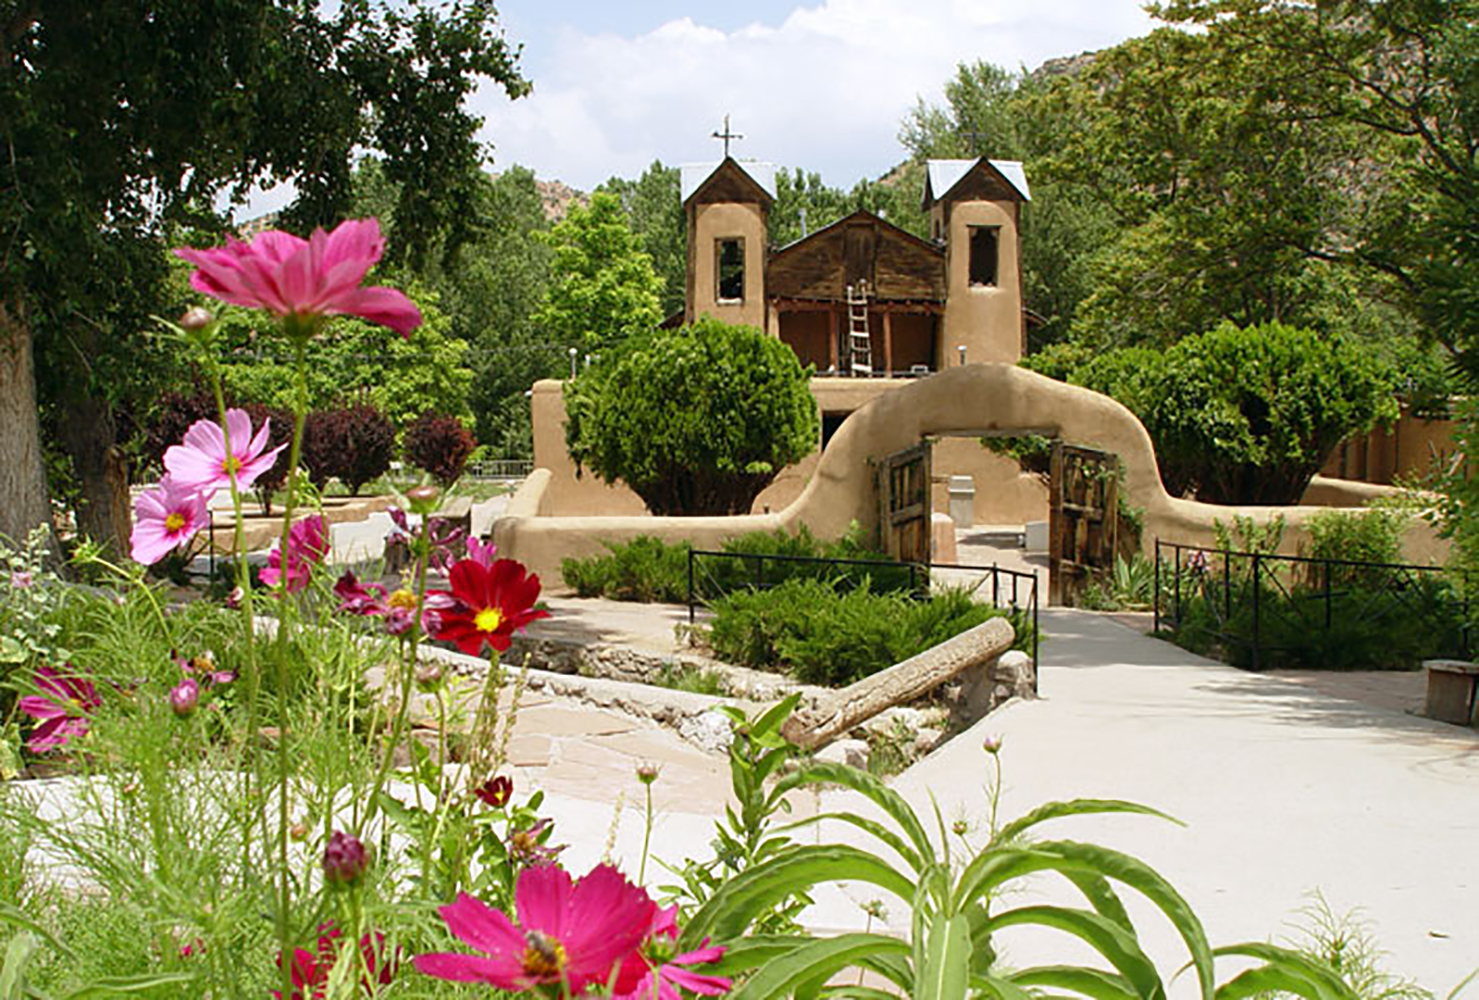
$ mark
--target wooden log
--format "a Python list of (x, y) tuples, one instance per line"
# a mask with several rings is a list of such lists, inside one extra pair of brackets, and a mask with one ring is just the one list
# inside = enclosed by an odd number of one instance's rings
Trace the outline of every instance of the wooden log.
[(859, 725), (888, 708), (914, 700), (972, 668), (982, 668), (1010, 648), (1015, 636), (1012, 626), (1005, 618), (993, 618), (913, 657), (843, 688), (818, 708), (793, 714), (782, 727), (783, 737), (800, 749), (811, 749), (827, 742)]

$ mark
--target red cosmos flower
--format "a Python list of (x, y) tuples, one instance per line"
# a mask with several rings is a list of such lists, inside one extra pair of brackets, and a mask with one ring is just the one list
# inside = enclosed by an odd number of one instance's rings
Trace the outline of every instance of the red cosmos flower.
[(234, 305), (265, 309), (286, 320), (289, 327), (312, 332), (325, 317), (344, 314), (358, 316), (407, 336), (423, 321), (420, 311), (403, 293), (386, 287), (359, 287), (371, 267), (380, 260), (385, 245), (377, 219), (345, 220), (329, 234), (317, 228), (308, 240), (277, 230), (260, 233), (248, 244), (229, 238), (225, 246), (205, 249), (179, 248), (174, 254), (198, 267), (189, 280), (196, 290)]
[(485, 642), (498, 652), (509, 649), (512, 634), (537, 619), (548, 617), (548, 612), (532, 608), (541, 590), (537, 574), (526, 574), (523, 565), (508, 559), (497, 559), (489, 567), (470, 557), (456, 562), (449, 572), (451, 591), (434, 591), (430, 593), (455, 599), (457, 606), (439, 611), (434, 637), (452, 641), (466, 654), (479, 655)]
[(499, 808), (507, 804), (511, 798), (513, 791), (513, 783), (511, 777), (500, 775), (486, 781), (474, 789), (474, 793), (479, 799), (492, 808)]
[[(339, 941), (342, 933), (331, 922), (319, 925), (320, 934), (315, 952), (297, 947), (294, 951), (290, 973), (294, 989), (291, 994), (291, 1000), (324, 1000), (334, 964), (339, 957)], [(367, 994), (373, 992), (371, 978), (383, 985), (389, 985), (397, 970), (400, 956), (399, 949), (387, 954), (382, 933), (377, 932), (361, 936), (359, 944), (367, 974), (360, 982)], [(278, 1000), (282, 1000), (280, 991), (274, 990), (271, 994)], [(282, 957), (279, 953), (276, 964), (281, 967)]]
[(89, 730), (89, 715), (102, 704), (92, 682), (82, 677), (61, 675), (49, 665), (42, 665), (35, 672), (33, 683), (43, 694), (20, 697), (17, 708), (38, 721), (28, 740), (28, 748), (34, 753), (40, 753), (65, 745), (71, 738), (84, 736)]
[(632, 989), (637, 979), (627, 974), (626, 960), (635, 952), (651, 926), (656, 907), (644, 890), (631, 884), (613, 867), (602, 864), (576, 882), (563, 869), (548, 865), (523, 870), (514, 889), (518, 926), (505, 915), (465, 893), (439, 910), (453, 935), (490, 957), (458, 953), (422, 954), (413, 959), (418, 970), (429, 976), (459, 982), (486, 983), (514, 993), (548, 984), (564, 984), (571, 996), (579, 995), (588, 985), (604, 986), (618, 968), (617, 993)]

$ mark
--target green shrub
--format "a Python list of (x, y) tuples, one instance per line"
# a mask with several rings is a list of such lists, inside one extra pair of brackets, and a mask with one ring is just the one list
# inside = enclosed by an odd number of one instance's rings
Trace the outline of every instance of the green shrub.
[(1401, 512), (1382, 508), (1374, 508), (1359, 511), (1324, 510), (1311, 517), (1304, 525), (1311, 539), (1309, 555), (1313, 558), (1384, 563), (1397, 563), (1401, 561), (1401, 538), (1407, 519)]
[(653, 536), (639, 536), (628, 543), (603, 542), (611, 554), (583, 559), (567, 558), (562, 561), (561, 570), (564, 582), (582, 597), (604, 597), (610, 599), (641, 602), (684, 603), (687, 599), (688, 545), (684, 543), (669, 545)]
[[(704, 559), (697, 563), (695, 585), (701, 598), (711, 599), (743, 589), (772, 586), (795, 578), (825, 581), (835, 589), (849, 589), (868, 579), (875, 591), (905, 591), (913, 585), (907, 567), (865, 566), (796, 562), (788, 559), (835, 559), (881, 561), (887, 559), (861, 541), (861, 531), (855, 524), (848, 534), (833, 542), (821, 542), (803, 525), (793, 535), (784, 529), (746, 534), (725, 542), (721, 552), (754, 557), (781, 556), (785, 559)], [(652, 536), (640, 536), (628, 543), (604, 543), (610, 554), (582, 559), (565, 558), (561, 568), (565, 583), (581, 596), (644, 602), (685, 603), (688, 598), (688, 543), (668, 544)]]
[[(717, 600), (707, 640), (717, 655), (728, 662), (759, 669), (785, 669), (802, 682), (837, 686), (846, 684), (890, 666), (1005, 612), (971, 600), (968, 590), (948, 590), (920, 603), (900, 595), (874, 592), (868, 582), (839, 593), (829, 582), (813, 579), (793, 579), (767, 590), (741, 590)], [(1017, 632), (1015, 648), (1031, 648), (1031, 626), (1023, 615), (1012, 620)]]
[(1154, 594), (1155, 564), (1137, 551), (1128, 560), (1117, 554), (1112, 569), (1087, 585), (1079, 605), (1087, 609), (1105, 611), (1128, 610), (1144, 611), (1151, 608)]
[[(1216, 656), (1237, 667), (1350, 670), (1417, 669), (1424, 658), (1453, 654), (1461, 649), (1465, 617), (1462, 599), (1449, 581), (1435, 574), (1406, 579), (1384, 575), (1380, 580), (1333, 581), (1328, 597), (1323, 586), (1290, 583), (1282, 574), (1277, 582), (1261, 573), (1259, 593), (1258, 662), (1254, 663), (1253, 595), (1245, 568), (1234, 577), (1231, 602), (1218, 585), (1184, 597), (1181, 619), (1171, 632), (1175, 643), (1195, 652)], [(1224, 617), (1229, 602), (1232, 614)]]

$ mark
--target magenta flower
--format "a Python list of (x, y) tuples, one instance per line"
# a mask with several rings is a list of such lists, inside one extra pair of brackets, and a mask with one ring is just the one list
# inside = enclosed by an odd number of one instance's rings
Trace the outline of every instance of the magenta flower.
[(673, 944), (679, 935), (676, 919), (677, 904), (655, 912), (644, 949), (629, 956), (621, 980), (636, 980), (636, 985), (628, 992), (616, 991), (612, 1000), (683, 1000), (677, 988), (682, 987), (700, 995), (715, 996), (725, 993), (732, 987), (732, 980), (726, 977), (699, 974), (684, 967), (719, 961), (725, 951), (724, 947), (710, 947), (706, 937), (698, 949), (675, 955), (671, 954)]
[[(246, 490), (261, 475), (272, 469), (285, 444), (269, 451), (267, 447), (270, 442), (270, 420), (265, 420), (254, 438), (249, 415), (242, 409), (231, 409), (226, 412), (226, 430), (212, 420), (197, 420), (186, 432), (182, 444), (167, 448), (163, 460), (166, 470), (181, 488), (194, 490), (207, 499), (219, 489), (229, 488), (233, 470), (238, 490)], [(226, 432), (230, 432), (231, 454), (226, 451)]]
[(12, 571), (10, 579), (12, 587), (19, 589), (26, 589), (32, 586), (34, 582), (34, 578), (31, 571)]
[(175, 715), (182, 718), (187, 717), (194, 712), (199, 700), (200, 692), (200, 684), (193, 678), (188, 677), (172, 688), (169, 694), (169, 704)]
[(485, 569), (491, 569), (496, 559), (497, 545), (492, 543), (485, 543), (470, 534), (466, 542), (466, 558), (480, 565)]
[(198, 491), (166, 474), (156, 486), (141, 493), (135, 500), (135, 521), (131, 537), (131, 556), (137, 563), (151, 565), (161, 560), (173, 549), (184, 549), (208, 521), (206, 499)]
[(385, 287), (359, 287), (371, 267), (381, 259), (385, 245), (376, 219), (345, 220), (330, 233), (318, 227), (307, 241), (279, 230), (260, 233), (248, 244), (229, 238), (225, 246), (206, 249), (178, 248), (175, 255), (197, 266), (189, 281), (196, 290), (231, 304), (266, 310), (311, 333), (325, 316), (352, 315), (388, 327), (406, 337), (423, 321), (419, 309), (401, 292)]
[(26, 696), (19, 699), (18, 708), (38, 721), (28, 740), (28, 748), (34, 753), (42, 753), (64, 745), (72, 738), (83, 736), (89, 729), (89, 716), (101, 703), (94, 686), (89, 680), (75, 676), (64, 676), (48, 665), (42, 665), (34, 674), (33, 683), (43, 694)]
[(550, 865), (524, 869), (514, 889), (518, 926), (505, 915), (465, 893), (439, 910), (454, 936), (490, 957), (458, 953), (435, 953), (416, 956), (414, 965), (424, 974), (451, 981), (481, 983), (516, 992), (548, 984), (564, 984), (571, 996), (580, 994), (588, 985), (604, 986), (617, 970), (617, 992), (631, 990), (636, 980), (627, 974), (627, 959), (636, 951), (651, 925), (656, 907), (644, 890), (629, 883), (613, 866), (600, 865), (575, 883), (564, 869)]
[[(414, 613), (417, 602), (416, 595), (408, 589), (402, 588), (388, 594), (384, 585), (377, 583), (360, 583), (351, 570), (345, 572), (334, 585), (334, 592), (340, 599), (339, 611), (357, 615), (380, 617), (385, 620), (385, 629), (389, 634), (399, 636), (409, 631), (414, 623)], [(429, 631), (440, 623), (434, 612), (424, 606), (422, 617), (423, 630)]]
[[(291, 1000), (321, 1000), (325, 997), (334, 965), (339, 957), (339, 941), (342, 934), (330, 921), (320, 925), (316, 951), (311, 952), (301, 948), (295, 948), (290, 973), (294, 989), (291, 994)], [(367, 994), (374, 993), (374, 981), (384, 986), (391, 983), (399, 965), (400, 950), (389, 951), (385, 946), (383, 933), (377, 932), (362, 935), (359, 944), (366, 974), (361, 977), (361, 985)], [(273, 989), (272, 996), (281, 1000), (281, 992)], [(279, 953), (277, 960), (278, 968), (282, 963), (282, 957)]]
[(330, 547), (327, 523), (322, 515), (313, 515), (296, 522), (289, 528), (287, 566), (285, 574), (279, 548), (275, 546), (269, 554), (267, 567), (261, 571), (260, 578), (269, 588), (277, 588), (286, 577), (286, 592), (297, 592), (306, 588), (310, 578), (312, 566), (323, 559)]
[[(428, 536), (430, 540), (430, 564), (440, 572), (447, 573), (455, 561), (454, 548), (464, 535), (464, 530), (449, 519), (431, 516), (428, 527)], [(398, 507), (392, 506), (386, 510), (394, 523), (386, 538), (387, 543), (411, 544), (420, 526), (420, 515), (409, 515)], [(417, 521), (413, 523), (410, 517), (417, 517)], [(487, 546), (491, 552), (493, 546)]]

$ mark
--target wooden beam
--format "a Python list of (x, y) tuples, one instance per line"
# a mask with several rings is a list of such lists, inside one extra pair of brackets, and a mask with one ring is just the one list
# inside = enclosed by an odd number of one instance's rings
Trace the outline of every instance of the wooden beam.
[(893, 352), (891, 312), (885, 311), (883, 315), (883, 355), (884, 365), (883, 370), (886, 375), (892, 375), (894, 369), (893, 362)]
[(793, 714), (782, 726), (782, 736), (794, 745), (804, 749), (812, 749), (840, 736), (888, 708), (910, 702), (973, 668), (984, 671), (990, 663), (1010, 648), (1015, 638), (1014, 630), (1007, 620), (999, 617), (991, 619), (932, 648), (842, 689), (816, 707)]
[(829, 326), (828, 353), (830, 370), (834, 372), (839, 371), (840, 311), (837, 308), (829, 308)]
[[(870, 311), (885, 313), (895, 313), (921, 315), (939, 315), (944, 313), (943, 303), (922, 300), (894, 301), (869, 300)], [(777, 297), (770, 300), (779, 310), (800, 312), (807, 311), (831, 311), (843, 305), (845, 300), (799, 299)]]

